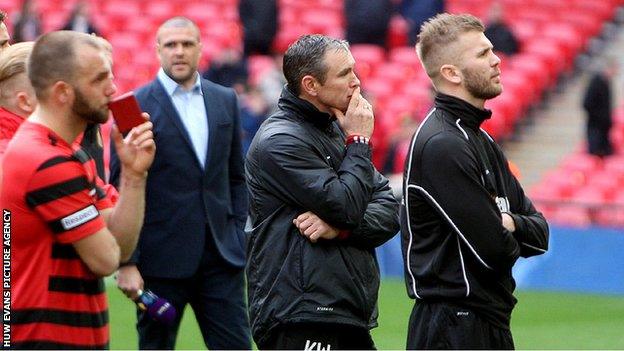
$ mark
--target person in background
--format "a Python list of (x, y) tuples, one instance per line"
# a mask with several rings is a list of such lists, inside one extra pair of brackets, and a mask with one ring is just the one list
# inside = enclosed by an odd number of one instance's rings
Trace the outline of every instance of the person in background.
[(409, 28), (408, 35), (408, 41), (410, 45), (416, 45), (417, 36), (423, 23), (428, 19), (436, 14), (444, 12), (445, 8), (445, 0), (401, 0), (399, 7), (399, 11), (408, 24)]
[(393, 5), (391, 0), (345, 0), (344, 5), (344, 11), (346, 22), (346, 39), (351, 45), (358, 44), (373, 44), (385, 48), (386, 44), (389, 23), (393, 12)]
[(243, 92), (248, 76), (247, 67), (247, 63), (240, 52), (233, 48), (224, 48), (216, 58), (211, 61), (209, 67), (203, 74), (203, 78), (211, 81), (217, 84), (232, 88), (239, 94)]
[(132, 129), (124, 140), (115, 127), (111, 135), (121, 163), (119, 194), (97, 176), (93, 159), (76, 143), (88, 123), (105, 123), (109, 116), (108, 103), (116, 92), (110, 61), (101, 42), (89, 35), (66, 31), (48, 33), (37, 40), (29, 58), (27, 72), (38, 101), (36, 109), (20, 127), (8, 147), (2, 161), (3, 176), (1, 186), (0, 206), (11, 216), (11, 227), (11, 347), (17, 349), (104, 349), (109, 347), (108, 307), (103, 277), (111, 274), (134, 252), (144, 215), (146, 175), (155, 155), (152, 124), (148, 121)]
[(511, 313), (516, 302), (513, 292), (515, 288), (512, 268), (518, 258), (543, 254), (548, 248), (549, 228), (544, 216), (537, 211), (508, 167), (508, 163), (500, 147), (480, 126), (486, 120), (492, 117), (492, 112), (484, 107), (485, 101), (502, 94), (500, 59), (494, 54), (492, 45), (485, 35), (482, 21), (471, 15), (440, 14), (432, 18), (423, 25), (418, 37), (417, 54), (437, 93), (432, 107), (414, 135), (405, 164), (403, 192), (404, 202), (401, 211), (402, 246), (408, 295), (416, 300), (408, 324), (407, 349), (514, 349), (514, 344), (510, 328)]
[(26, 63), (34, 44), (33, 42), (23, 42), (14, 45), (0, 52), (0, 160), (6, 149), (9, 142), (13, 137), (18, 128), (24, 121), (34, 110), (37, 104), (35, 93), (31, 85), (26, 72)]
[(21, 10), (13, 21), (14, 25), (13, 30), (13, 41), (16, 43), (26, 41), (35, 41), (42, 33), (41, 21), (40, 16), (35, 7), (36, 5), (35, 0), (24, 0), (21, 7)]
[(494, 46), (494, 51), (501, 52), (507, 56), (511, 56), (519, 52), (520, 49), (518, 41), (512, 30), (505, 22), (503, 4), (497, 0), (491, 5), (487, 25), (484, 33)]
[(70, 30), (90, 34), (99, 35), (99, 32), (95, 26), (90, 16), (90, 7), (89, 2), (85, 0), (82, 0), (77, 2), (71, 12), (70, 16), (68, 20), (62, 29), (65, 30)]
[(377, 297), (380, 277), (374, 249), (394, 236), (398, 229), (398, 206), (387, 181), (372, 165), (370, 139), (374, 126), (374, 117), (370, 103), (360, 95), (360, 82), (354, 71), (355, 62), (346, 42), (320, 35), (304, 35), (290, 46), (284, 57), (283, 69), (287, 82), (279, 101), (279, 110), (263, 123), (250, 146), (245, 165), (250, 201), (251, 234), (249, 239), (247, 273), (250, 316), (254, 339), (259, 349), (375, 349), (369, 330), (377, 325)]
[[(246, 236), (244, 232), (248, 206), (242, 153), (238, 100), (234, 91), (201, 78), (197, 70), (199, 64), (202, 46), (199, 29), (195, 23), (184, 17), (174, 17), (164, 22), (157, 31), (157, 51), (161, 67), (154, 80), (136, 91), (136, 96), (141, 108), (152, 116), (158, 152), (147, 179), (146, 215), (138, 246), (131, 258), (119, 269), (117, 285), (129, 298), (136, 298), (138, 291), (147, 289), (170, 302), (179, 313), (172, 326), (154, 320), (145, 312), (137, 311), (139, 342), (139, 349), (173, 349), (185, 306), (189, 303), (194, 312), (206, 346), (210, 349), (250, 349), (251, 345), (244, 293), (244, 275)], [(111, 148), (111, 184), (119, 184), (120, 164), (116, 153)]]
[(242, 102), (241, 105), (241, 116), (242, 138), (242, 146), (243, 154), (245, 156), (256, 133), (267, 116), (269, 106), (258, 88), (247, 88), (247, 90), (241, 97)]
[(271, 54), (273, 41), (278, 30), (278, 8), (276, 0), (239, 0), (239, 15), (243, 28), (243, 35), (244, 55), (245, 59), (251, 55), (256, 54), (267, 55)]
[(10, 37), (5, 21), (7, 17), (7, 15), (4, 11), (0, 11), (0, 52), (10, 46), (11, 37)]
[(609, 156), (613, 153), (613, 149), (610, 136), (610, 132), (613, 123), (612, 119), (613, 97), (611, 83), (618, 71), (618, 65), (615, 59), (608, 57), (598, 64), (598, 68), (593, 73), (590, 79), (584, 95), (582, 105), (587, 115), (586, 126), (587, 150), (589, 154), (601, 157)]

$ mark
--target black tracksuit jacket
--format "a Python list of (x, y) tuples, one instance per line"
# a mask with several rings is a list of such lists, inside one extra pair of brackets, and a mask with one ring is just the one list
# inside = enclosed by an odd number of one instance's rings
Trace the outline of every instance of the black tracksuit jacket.
[[(549, 230), (546, 220), (534, 207), (511, 172), (501, 149), (487, 133), (480, 129), (481, 122), (491, 117), (491, 111), (479, 109), (460, 99), (439, 93), (433, 107), (414, 135), (406, 161), (404, 177), (404, 201), (401, 212), (402, 232), (402, 246), (408, 295), (421, 301), (442, 301), (473, 309), (478, 314), (498, 327), (509, 329), (511, 312), (516, 301), (513, 295), (515, 284), (511, 270), (519, 256), (527, 257), (542, 254), (547, 250)], [(502, 226), (501, 212), (508, 212), (514, 220), (517, 229), (512, 234)]]
[[(251, 231), (249, 240), (247, 272), (250, 319), (254, 340), (259, 344), (269, 339), (271, 329), (281, 324), (300, 322), (315, 322), (351, 325), (368, 329), (376, 326), (379, 272), (374, 249), (394, 236), (399, 230), (399, 205), (392, 193), (387, 179), (377, 172), (371, 162), (371, 151), (368, 145), (355, 143), (345, 147), (345, 136), (331, 116), (321, 112), (308, 102), (295, 96), (285, 87), (279, 101), (278, 112), (265, 121), (254, 138), (246, 159), (246, 175), (250, 198)], [(330, 225), (351, 232), (347, 239), (320, 240), (313, 244), (297, 230), (291, 221), (306, 211), (312, 211)]]

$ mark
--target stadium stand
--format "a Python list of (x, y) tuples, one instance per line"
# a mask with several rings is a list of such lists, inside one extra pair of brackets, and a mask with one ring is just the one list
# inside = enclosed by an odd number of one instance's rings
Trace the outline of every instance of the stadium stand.
[(598, 157), (590, 155), (585, 152), (586, 148), (584, 144), (578, 145), (577, 150), (568, 156), (552, 171), (548, 173), (531, 189), (530, 193), (536, 205), (552, 223), (582, 227), (592, 225), (611, 227), (624, 227), (624, 105), (614, 110), (614, 125), (611, 133), (615, 151), (614, 155), (602, 159)]

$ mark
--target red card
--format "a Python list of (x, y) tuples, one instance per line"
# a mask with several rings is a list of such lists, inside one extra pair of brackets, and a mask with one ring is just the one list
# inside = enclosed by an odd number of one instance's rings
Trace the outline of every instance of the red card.
[(140, 107), (133, 92), (131, 91), (113, 99), (109, 104), (109, 106), (116, 124), (119, 130), (122, 134), (126, 134), (133, 128), (147, 121), (141, 114), (142, 112)]

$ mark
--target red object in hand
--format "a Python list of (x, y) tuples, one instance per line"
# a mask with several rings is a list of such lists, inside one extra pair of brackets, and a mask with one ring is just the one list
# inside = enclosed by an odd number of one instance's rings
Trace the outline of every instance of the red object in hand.
[(142, 115), (142, 112), (137, 100), (132, 91), (124, 94), (112, 100), (109, 104), (109, 108), (111, 111), (116, 124), (119, 130), (122, 134), (126, 134), (133, 128), (147, 121)]

